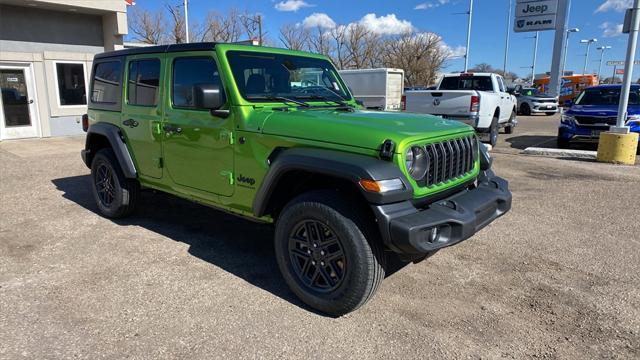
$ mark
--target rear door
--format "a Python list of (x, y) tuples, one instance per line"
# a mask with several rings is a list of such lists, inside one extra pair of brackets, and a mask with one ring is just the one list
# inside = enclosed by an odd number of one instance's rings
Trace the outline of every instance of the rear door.
[(133, 56), (128, 58), (125, 65), (125, 83), (124, 101), (122, 109), (121, 126), (125, 133), (138, 171), (140, 175), (155, 178), (161, 178), (163, 174), (162, 167), (162, 135), (160, 128), (162, 113), (162, 92), (159, 84), (164, 84), (163, 68), (164, 54), (149, 54)]
[(163, 124), (163, 149), (167, 172), (174, 183), (182, 187), (182, 191), (207, 196), (198, 192), (228, 196), (233, 195), (233, 171), (234, 157), (232, 132), (233, 128), (233, 114), (226, 118), (214, 116), (210, 110), (197, 108), (194, 100), (195, 86), (199, 84), (216, 84), (225, 89), (214, 53), (193, 52), (167, 53), (167, 75), (170, 79)]

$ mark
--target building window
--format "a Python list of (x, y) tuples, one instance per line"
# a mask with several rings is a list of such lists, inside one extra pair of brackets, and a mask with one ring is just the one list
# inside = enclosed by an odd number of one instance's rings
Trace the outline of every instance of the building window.
[(129, 105), (154, 106), (158, 105), (158, 91), (160, 72), (160, 61), (157, 59), (148, 59), (144, 60), (132, 61), (129, 64), (128, 83), (127, 92)]
[(110, 61), (106, 62), (102, 62), (95, 65), (92, 87), (91, 101), (96, 103), (119, 104), (121, 94), (120, 93), (120, 83), (121, 65), (120, 61)]
[(58, 92), (60, 106), (70, 106), (87, 105), (86, 98), (85, 77), (84, 64), (78, 63), (57, 63), (56, 65)]

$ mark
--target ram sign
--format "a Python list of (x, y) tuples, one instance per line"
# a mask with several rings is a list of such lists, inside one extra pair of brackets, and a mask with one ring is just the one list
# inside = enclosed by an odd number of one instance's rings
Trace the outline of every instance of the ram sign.
[(517, 1), (514, 25), (514, 32), (528, 32), (535, 31), (554, 30), (556, 26), (557, 0), (540, 0), (536, 1), (530, 0), (519, 0)]

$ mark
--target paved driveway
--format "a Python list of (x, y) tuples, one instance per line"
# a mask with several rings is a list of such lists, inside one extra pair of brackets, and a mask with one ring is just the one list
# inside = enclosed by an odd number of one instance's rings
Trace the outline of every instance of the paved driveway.
[(422, 263), (409, 265), (387, 278), (374, 299), (360, 310), (338, 319), (318, 315), (301, 304), (285, 286), (273, 258), (272, 229), (166, 195), (144, 193), (138, 213), (127, 220), (113, 221), (98, 216), (88, 189), (88, 172), (78, 156), (83, 140), (74, 138), (0, 142), (0, 359), (68, 358), (334, 358), (357, 359), (386, 358), (573, 358), (640, 358), (640, 194), (640, 168), (525, 156), (495, 152), (495, 171), (510, 180), (514, 196), (513, 210), (469, 241), (439, 252)]

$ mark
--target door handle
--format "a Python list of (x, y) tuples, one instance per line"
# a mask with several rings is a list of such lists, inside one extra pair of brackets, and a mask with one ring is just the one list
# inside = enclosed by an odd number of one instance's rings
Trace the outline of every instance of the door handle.
[(165, 124), (164, 126), (163, 124), (163, 130), (168, 133), (181, 133), (182, 131), (182, 129), (180, 127), (169, 124)]
[(28, 102), (28, 104), (33, 104), (34, 100), (32, 99), (31, 98)]
[(137, 127), (139, 124), (138, 122), (132, 119), (127, 119), (122, 122), (123, 125), (128, 126), (131, 128)]

